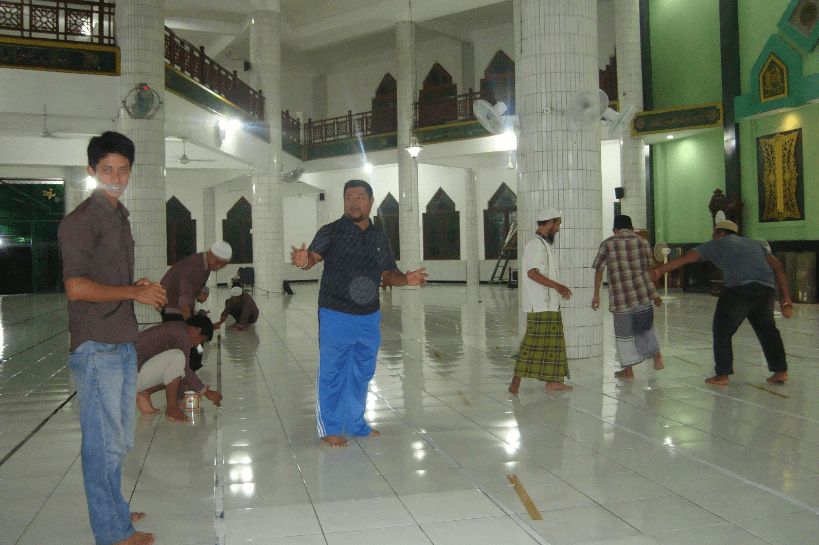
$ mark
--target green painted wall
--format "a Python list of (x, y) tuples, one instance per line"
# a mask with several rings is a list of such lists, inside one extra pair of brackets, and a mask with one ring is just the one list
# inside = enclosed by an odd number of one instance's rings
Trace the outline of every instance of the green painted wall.
[[(743, 218), (745, 223), (745, 236), (762, 237), (768, 240), (816, 240), (819, 236), (819, 169), (816, 159), (819, 155), (819, 105), (811, 104), (787, 113), (766, 116), (742, 122), (740, 127), (742, 182), (742, 194), (745, 205)], [(761, 136), (797, 129), (802, 128), (804, 194), (804, 209), (806, 218), (802, 221), (792, 221), (759, 223), (759, 204), (757, 196), (757, 174), (756, 139)]]
[(721, 101), (721, 74), (719, 20), (718, 2), (714, 0), (652, 0), (649, 6), (654, 96), (654, 109), (661, 109), (686, 106)]
[(655, 180), (659, 180), (655, 187), (655, 224), (656, 240), (679, 244), (706, 241), (711, 238), (712, 222), (708, 205), (715, 189), (724, 189), (725, 173), (723, 143), (723, 133), (721, 129), (714, 129), (696, 135), (659, 144), (653, 146), (653, 164)]

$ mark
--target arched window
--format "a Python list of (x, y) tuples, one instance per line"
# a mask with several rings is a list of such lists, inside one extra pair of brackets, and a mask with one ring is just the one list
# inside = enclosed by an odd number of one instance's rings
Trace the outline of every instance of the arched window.
[(251, 228), (252, 230), (252, 213), (251, 204), (242, 196), (227, 213), (227, 219), (223, 220), (223, 239), (230, 244), (233, 250), (233, 254), (232, 263), (240, 263), (245, 264), (253, 262), (252, 241)]
[(191, 219), (191, 212), (173, 195), (166, 203), (166, 225), (167, 247), (167, 265), (172, 265), (183, 258), (196, 253), (196, 221)]
[(455, 209), (455, 204), (442, 188), (440, 187), (428, 204), (426, 211), (423, 215), (423, 247), (425, 260), (460, 260), (460, 228), (459, 213)]
[(382, 229), (388, 234), (391, 248), (396, 260), (400, 259), (399, 213), (399, 205), (396, 199), (389, 192), (381, 203), (377, 210), (377, 214), (374, 219), (374, 224)]
[(397, 128), (397, 82), (388, 72), (382, 79), (376, 91), (375, 96), (372, 100), (372, 134), (380, 134), (396, 132)]
[[(515, 193), (503, 182), (489, 201), (487, 209), (483, 211), (484, 217), (484, 233), (485, 259), (495, 259), (499, 257), (511, 225), (516, 222), (517, 208), (517, 198)], [(512, 245), (510, 259), (517, 259), (517, 252), (516, 245)]]
[(515, 113), (515, 64), (502, 50), (498, 50), (484, 72), (484, 77), (480, 82), (480, 94), (482, 99), (486, 100), (494, 105), (499, 101), (504, 102), (508, 108), (507, 112), (511, 115)]
[(422, 127), (439, 125), (452, 122), (457, 120), (457, 87), (451, 76), (437, 61), (427, 75), (423, 83), (423, 87), (419, 92), (417, 126)]

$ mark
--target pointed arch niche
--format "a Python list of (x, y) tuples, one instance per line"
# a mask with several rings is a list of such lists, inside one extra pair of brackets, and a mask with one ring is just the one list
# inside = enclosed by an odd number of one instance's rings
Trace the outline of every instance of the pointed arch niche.
[(388, 192), (377, 209), (377, 214), (374, 219), (374, 224), (382, 229), (388, 234), (390, 245), (396, 260), (400, 260), (399, 211), (399, 202)]
[(418, 126), (423, 127), (440, 125), (457, 120), (457, 85), (452, 81), (452, 77), (437, 61), (432, 67), (423, 82), (423, 88), (419, 91), (418, 104)]
[[(517, 195), (503, 182), (500, 187), (489, 200), (487, 208), (483, 211), (484, 219), (484, 238), (485, 254), (484, 259), (495, 259), (499, 257), (510, 228), (517, 220)], [(510, 253), (511, 259), (517, 259), (517, 249), (514, 245)]]
[(183, 258), (196, 253), (196, 221), (192, 219), (190, 211), (173, 195), (166, 203), (166, 213), (167, 265), (172, 265)]
[(480, 81), (480, 97), (494, 105), (500, 101), (505, 103), (508, 109), (510, 115), (515, 113), (515, 63), (502, 50), (498, 50), (488, 65), (484, 72), (484, 76)]
[(232, 263), (248, 264), (253, 262), (252, 239), (251, 228), (252, 230), (252, 206), (243, 196), (228, 210), (226, 219), (222, 220), (223, 234), (223, 239), (230, 244), (233, 250), (233, 254)]
[(460, 222), (459, 213), (455, 208), (455, 203), (441, 187), (427, 204), (426, 211), (422, 216), (423, 220), (423, 244), (424, 260), (460, 260)]
[(372, 100), (372, 134), (380, 134), (396, 132), (397, 128), (397, 82), (391, 74), (387, 73), (382, 79), (376, 91), (375, 96)]

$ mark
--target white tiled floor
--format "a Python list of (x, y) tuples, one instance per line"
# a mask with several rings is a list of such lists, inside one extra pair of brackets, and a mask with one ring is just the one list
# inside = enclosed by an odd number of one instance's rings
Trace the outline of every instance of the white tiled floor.
[[(710, 326), (715, 298), (682, 293), (655, 314), (666, 369), (657, 373), (646, 363), (637, 367), (634, 381), (616, 381), (611, 320), (606, 318), (605, 357), (570, 362), (573, 391), (547, 394), (540, 382), (524, 379), (517, 399), (506, 391), (517, 349), (516, 292), (497, 286), (481, 288), (482, 303), (467, 303), (465, 287), (432, 285), (422, 291), (395, 291), (382, 294), (383, 343), (366, 416), (384, 436), (354, 440), (348, 449), (329, 449), (316, 440), (313, 389), (317, 366), (317, 285), (295, 285), (295, 297), (257, 297), (263, 317), (250, 333), (227, 332), (207, 348), (202, 376), (226, 395), (221, 410), (207, 403), (190, 426), (171, 423), (158, 416), (138, 418), (135, 447), (126, 460), (122, 487), (133, 508), (149, 514), (137, 529), (157, 533), (159, 544), (341, 545), (354, 543), (407, 544), (579, 544), (636, 545), (665, 544), (816, 544), (819, 531), (819, 390), (817, 311), (801, 309), (791, 321), (777, 317), (789, 356), (790, 382), (771, 387), (760, 348), (747, 324), (735, 336), (736, 373), (727, 387), (707, 386), (702, 380), (713, 373)], [(80, 432), (66, 359), (68, 342), (63, 296), (0, 296), (0, 545), (92, 544), (79, 462)], [(534, 521), (506, 477), (516, 475), (543, 518)]]

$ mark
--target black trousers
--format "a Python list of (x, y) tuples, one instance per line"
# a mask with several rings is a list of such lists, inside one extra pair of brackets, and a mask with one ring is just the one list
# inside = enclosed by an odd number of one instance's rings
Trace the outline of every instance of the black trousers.
[(742, 323), (747, 317), (762, 347), (770, 372), (783, 372), (787, 370), (786, 356), (782, 340), (773, 318), (773, 308), (776, 294), (775, 290), (757, 283), (752, 283), (746, 285), (723, 289), (718, 299), (712, 325), (715, 368), (715, 375), (733, 375), (733, 360), (732, 337)]

